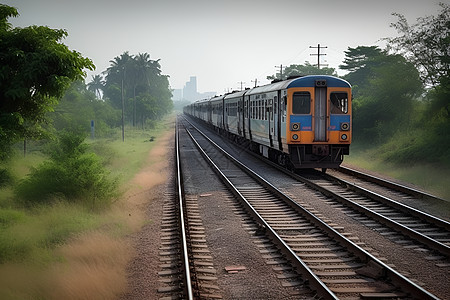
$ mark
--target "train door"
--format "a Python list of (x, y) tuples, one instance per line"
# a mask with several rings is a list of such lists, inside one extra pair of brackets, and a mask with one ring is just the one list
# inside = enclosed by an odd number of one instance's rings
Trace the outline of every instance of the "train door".
[(229, 122), (228, 118), (229, 114), (229, 108), (230, 104), (224, 102), (225, 109), (224, 114), (224, 123), (225, 127), (224, 127), (226, 131), (229, 131), (229, 126), (228, 122)]
[(274, 96), (273, 103), (273, 119), (274, 135), (273, 133), (274, 144), (275, 148), (279, 150), (281, 149), (280, 131), (280, 127), (279, 108), (279, 104), (280, 92), (279, 90), (276, 96)]
[(327, 141), (326, 129), (327, 127), (327, 94), (326, 81), (322, 80), (316, 80), (315, 94), (314, 115), (314, 142), (322, 142)]
[(273, 144), (274, 138), (274, 112), (273, 107), (274, 103), (273, 99), (268, 99), (267, 102), (268, 117), (267, 117), (269, 128), (269, 135), (270, 147), (274, 148), (273, 147), (274, 143)]
[(244, 105), (243, 122), (243, 133), (242, 133), (244, 138), (246, 139), (248, 138), (247, 129), (247, 123), (246, 123), (248, 119), (249, 110), (248, 103), (245, 98), (245, 95), (243, 98)]
[(242, 98), (238, 98), (237, 109), (237, 129), (238, 135), (242, 136), (242, 132), (243, 116), (243, 95)]

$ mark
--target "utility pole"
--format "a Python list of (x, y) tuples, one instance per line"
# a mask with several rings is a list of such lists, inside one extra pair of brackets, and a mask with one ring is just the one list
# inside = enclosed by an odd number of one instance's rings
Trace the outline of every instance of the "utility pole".
[(279, 66), (275, 66), (276, 68), (280, 68), (280, 79), (283, 80), (283, 66), (281, 65)]
[(245, 84), (245, 82), (241, 81), (237, 83), (240, 83), (240, 91), (244, 90), (243, 89), (243, 84)]
[(255, 89), (257, 87), (257, 83), (258, 81), (256, 77), (254, 81), (252, 80), (250, 81), (255, 83)]
[[(309, 48), (317, 48), (317, 54), (309, 54), (312, 56), (317, 55), (317, 66), (319, 70), (321, 65), (320, 62), (320, 56), (323, 55), (327, 55), (325, 54), (320, 53), (321, 48), (322, 49), (326, 49), (328, 47), (326, 46), (321, 47), (319, 43), (317, 47), (310, 46)], [(327, 66), (327, 64), (322, 64), (322, 66)]]
[(122, 119), (121, 117), (122, 125), (122, 140), (124, 143), (124, 86), (124, 70), (122, 74), (121, 88), (121, 92), (122, 110)]

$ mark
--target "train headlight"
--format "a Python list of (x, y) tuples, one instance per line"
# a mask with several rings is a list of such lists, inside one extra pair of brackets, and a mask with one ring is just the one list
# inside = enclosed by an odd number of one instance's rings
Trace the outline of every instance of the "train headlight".
[(346, 141), (348, 137), (347, 134), (342, 134), (341, 136), (341, 140)]
[(291, 123), (291, 130), (294, 131), (299, 131), (300, 129), (300, 123)]
[(340, 124), (340, 127), (342, 131), (348, 131), (350, 127), (348, 122), (344, 122)]
[(295, 135), (292, 135), (292, 139), (294, 140), (298, 140), (298, 138), (299, 138), (297, 134), (293, 134)]

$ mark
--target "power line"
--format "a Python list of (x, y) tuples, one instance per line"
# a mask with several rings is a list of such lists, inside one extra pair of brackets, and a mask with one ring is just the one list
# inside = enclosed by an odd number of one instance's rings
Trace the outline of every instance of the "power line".
[(320, 66), (328, 66), (328, 64), (320, 64), (320, 56), (326, 55), (327, 54), (320, 53), (321, 48), (322, 49), (326, 49), (327, 47), (328, 46), (323, 46), (321, 47), (319, 43), (317, 47), (311, 46), (308, 48), (317, 48), (317, 54), (311, 54), (309, 55), (313, 56), (317, 55), (317, 66), (319, 70), (320, 68)]

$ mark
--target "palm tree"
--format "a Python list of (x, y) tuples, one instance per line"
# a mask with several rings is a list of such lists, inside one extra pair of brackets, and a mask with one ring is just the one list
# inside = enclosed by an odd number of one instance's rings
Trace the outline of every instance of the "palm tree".
[(107, 69), (104, 73), (106, 74), (106, 78), (107, 82), (110, 82), (119, 83), (127, 78), (127, 71), (129, 71), (131, 62), (132, 61), (132, 57), (130, 56), (128, 50), (121, 55), (122, 56), (117, 56), (112, 60), (110, 60), (111, 65)]
[(88, 90), (94, 92), (96, 96), (98, 99), (102, 99), (102, 93), (99, 91), (102, 91), (104, 87), (105, 82), (103, 80), (103, 76), (99, 75), (94, 75), (96, 76), (92, 76), (92, 80), (91, 82), (87, 84), (88, 88)]
[(124, 109), (125, 111), (124, 102), (124, 84), (127, 84), (128, 78), (127, 73), (129, 73), (130, 65), (132, 58), (126, 50), (120, 57), (116, 57), (110, 61), (111, 65), (105, 72), (107, 74), (106, 77), (108, 83), (113, 83), (120, 84), (121, 90), (122, 121), (122, 139), (124, 142)]

